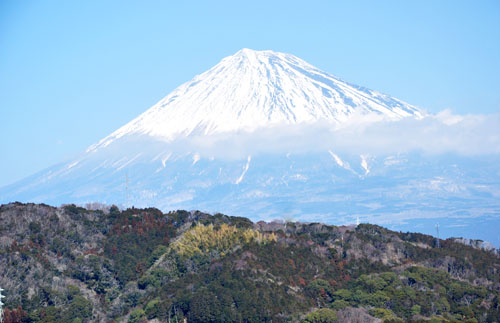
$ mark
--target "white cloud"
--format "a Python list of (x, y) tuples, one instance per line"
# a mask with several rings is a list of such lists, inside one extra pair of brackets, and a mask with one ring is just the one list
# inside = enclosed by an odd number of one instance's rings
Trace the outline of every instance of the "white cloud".
[(277, 126), (248, 133), (229, 134), (225, 133), (214, 135), (189, 137), (172, 144), (176, 150), (196, 151), (200, 155), (230, 158), (240, 158), (253, 154), (275, 152), (282, 153), (293, 152), (326, 151), (330, 149), (337, 152), (372, 154), (391, 154), (418, 151), (430, 154), (455, 153), (469, 156), (474, 155), (481, 155), (500, 154), (500, 115), (454, 115), (449, 109), (434, 115), (428, 115), (419, 120), (407, 118), (399, 121), (393, 121), (381, 120), (378, 116), (368, 115), (353, 117), (349, 123), (336, 128), (330, 124), (323, 123)]
[(328, 123), (318, 122), (312, 124), (282, 125), (266, 128), (262, 128), (252, 132), (226, 133), (211, 135), (190, 136), (168, 142), (160, 141), (151, 142), (151, 137), (145, 135), (141, 137), (124, 137), (109, 147), (108, 152), (123, 151), (122, 144), (126, 144), (128, 150), (134, 150), (130, 147), (137, 146), (143, 153), (156, 156), (160, 153), (167, 156), (175, 151), (175, 155), (194, 154), (198, 158), (246, 159), (249, 155), (256, 156), (262, 153), (277, 153), (282, 154), (332, 151), (338, 154), (352, 154), (368, 156), (391, 155), (401, 153), (418, 152), (429, 154), (455, 153), (466, 156), (493, 155), (500, 155), (500, 114), (484, 115), (455, 115), (449, 109), (434, 115), (427, 115), (420, 119), (405, 118), (399, 121), (390, 121), (382, 119), (377, 115), (363, 115), (353, 116), (349, 122), (339, 127)]

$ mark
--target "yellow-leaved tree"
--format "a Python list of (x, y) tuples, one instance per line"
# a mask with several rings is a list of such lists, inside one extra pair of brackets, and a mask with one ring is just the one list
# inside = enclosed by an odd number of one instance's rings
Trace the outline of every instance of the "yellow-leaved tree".
[(185, 232), (180, 238), (171, 244), (172, 249), (181, 255), (190, 257), (197, 254), (206, 254), (212, 251), (217, 251), (223, 254), (229, 252), (239, 245), (243, 245), (251, 243), (265, 244), (278, 239), (274, 233), (269, 234), (265, 234), (253, 229), (241, 229), (227, 224), (223, 224), (217, 227), (212, 224), (209, 225), (198, 225)]

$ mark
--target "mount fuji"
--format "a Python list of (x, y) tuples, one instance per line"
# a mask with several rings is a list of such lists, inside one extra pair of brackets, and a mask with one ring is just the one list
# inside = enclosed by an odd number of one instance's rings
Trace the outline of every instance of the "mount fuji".
[(356, 138), (356, 131), (374, 124), (392, 125), (421, 120), (429, 116), (423, 110), (387, 95), (352, 84), (325, 72), (290, 54), (243, 49), (176, 89), (136, 118), (90, 147), (77, 158), (54, 166), (6, 187), (0, 188), (0, 202), (22, 201), (54, 204), (98, 202), (138, 207), (153, 206), (166, 210), (177, 209), (197, 209), (267, 220), (276, 218), (327, 222), (335, 224), (352, 223), (358, 219), (399, 229), (421, 227), (420, 231), (431, 231), (438, 219), (449, 224), (449, 230), (444, 229), (444, 235), (460, 234), (459, 229), (484, 224), (484, 236), (499, 246), (500, 240), (491, 229), (492, 220), (497, 226), (500, 213), (500, 183), (496, 157), (467, 157), (455, 154), (430, 155), (416, 151), (376, 151), (357, 144), (364, 139)]
[(90, 150), (101, 148), (122, 137), (132, 135), (143, 135), (170, 140), (195, 134), (211, 135), (217, 133), (244, 131), (253, 131), (259, 128), (275, 125), (288, 125), (310, 123), (322, 120), (328, 122), (333, 126), (339, 126), (347, 122), (352, 115), (374, 113), (384, 118), (396, 120), (406, 117), (422, 118), (422, 113), (415, 107), (389, 96), (351, 84), (318, 69), (293, 55), (268, 51), (255, 51), (248, 49), (242, 49), (234, 55), (226, 58), (211, 69), (179, 87), (148, 110), (95, 145)]

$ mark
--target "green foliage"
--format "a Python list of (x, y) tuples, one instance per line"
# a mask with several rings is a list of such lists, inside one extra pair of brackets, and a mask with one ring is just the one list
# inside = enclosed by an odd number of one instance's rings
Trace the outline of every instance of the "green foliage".
[(350, 306), (349, 302), (348, 302), (344, 300), (335, 300), (334, 302), (330, 304), (330, 307), (334, 310), (340, 310)]
[(411, 314), (414, 315), (419, 315), (421, 312), (421, 306), (419, 305), (413, 305), (411, 309)]
[(401, 319), (396, 316), (391, 310), (382, 308), (374, 308), (369, 311), (369, 313), (373, 316), (381, 319), (385, 322), (389, 321), (390, 322), (403, 322), (405, 321)]
[(189, 305), (189, 321), (200, 322), (202, 321), (207, 322), (216, 322), (220, 321), (221, 317), (221, 305), (217, 295), (207, 290), (202, 289), (196, 293), (192, 299)]
[(303, 323), (324, 323), (337, 322), (337, 316), (334, 310), (323, 308), (309, 314), (300, 322)]
[(138, 308), (131, 312), (128, 323), (129, 322), (132, 323), (136, 323), (138, 322), (146, 316), (145, 311), (142, 309)]
[(150, 285), (152, 285), (158, 287), (159, 285), (158, 281), (156, 280), (154, 276), (150, 275), (143, 275), (137, 282), (138, 288), (141, 289), (145, 289)]
[(29, 228), (32, 233), (35, 234), (40, 232), (41, 231), (41, 227), (40, 223), (36, 222), (30, 222), (29, 224)]
[(345, 289), (341, 289), (335, 292), (334, 292), (333, 296), (335, 300), (340, 300), (351, 301), (353, 298), (352, 292), (349, 290)]
[(322, 279), (315, 279), (308, 284), (305, 290), (307, 295), (313, 298), (325, 300), (323, 301), (330, 301), (333, 295), (333, 290), (329, 282), (326, 281)]
[(151, 254), (148, 259), (148, 267), (152, 266), (158, 259), (168, 251), (168, 247), (163, 245), (160, 245), (156, 247)]
[(71, 215), (78, 215), (82, 214), (87, 213), (87, 210), (85, 208), (77, 206), (74, 204), (68, 204), (70, 205), (65, 205), (64, 208), (65, 212)]
[(145, 308), (145, 313), (148, 319), (152, 319), (158, 316), (160, 311), (160, 300), (158, 297), (148, 302)]
[[(364, 305), (375, 308), (372, 314), (385, 320), (394, 320), (398, 317), (409, 318), (414, 315), (419, 314), (426, 316), (434, 313), (443, 314), (456, 314), (462, 317), (472, 318), (482, 311), (479, 306), (488, 293), (482, 288), (475, 287), (467, 283), (452, 279), (446, 272), (415, 266), (401, 273), (399, 278), (393, 273), (389, 272), (378, 274), (362, 275), (350, 284), (349, 289), (342, 289), (333, 293), (334, 304), (338, 307), (345, 304), (334, 303), (339, 301), (343, 301), (353, 306)], [(464, 303), (470, 306), (459, 306)]]
[[(69, 303), (69, 304), (62, 309), (55, 306), (47, 306), (34, 311), (29, 314), (29, 322), (58, 322), (62, 323), (75, 322), (91, 319), (93, 308), (91, 303), (81, 295), (77, 294), (73, 294)], [(77, 291), (73, 289), (73, 292)]]
[(73, 285), (68, 285), (67, 288), (68, 295), (68, 299), (72, 300), (75, 296), (80, 294), (80, 291), (78, 287)]
[(67, 317), (70, 319), (79, 318), (83, 319), (84, 318), (88, 318), (92, 316), (92, 304), (87, 299), (80, 295), (76, 295), (71, 302), (68, 309), (67, 313)]

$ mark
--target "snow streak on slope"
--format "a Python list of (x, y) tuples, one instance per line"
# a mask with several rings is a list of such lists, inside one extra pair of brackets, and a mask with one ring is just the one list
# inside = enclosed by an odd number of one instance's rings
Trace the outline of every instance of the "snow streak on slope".
[(365, 175), (368, 175), (370, 171), (367, 160), (367, 156), (365, 155), (363, 155), (359, 156), (361, 157), (361, 166), (365, 172)]
[(252, 131), (260, 127), (279, 124), (292, 124), (309, 123), (320, 120), (330, 122), (334, 125), (339, 125), (347, 121), (354, 115), (374, 113), (385, 119), (396, 120), (410, 116), (418, 118), (422, 117), (422, 113), (416, 108), (399, 100), (372, 90), (353, 85), (320, 70), (293, 55), (269, 51), (257, 51), (242, 49), (234, 55), (226, 58), (211, 69), (179, 87), (151, 108), (89, 149), (89, 151), (104, 146), (125, 135), (144, 134), (171, 140), (183, 135), (198, 134), (210, 134), (234, 131)]
[(247, 162), (242, 173), (238, 179), (236, 180), (235, 184), (240, 184), (243, 179), (245, 175), (248, 170), (250, 164), (251, 158), (251, 156), (248, 156), (247, 161)]
[(352, 171), (352, 170), (348, 162), (344, 162), (338, 155), (334, 153), (330, 150), (329, 149), (329, 154), (330, 154), (337, 164), (339, 166), (347, 170)]

